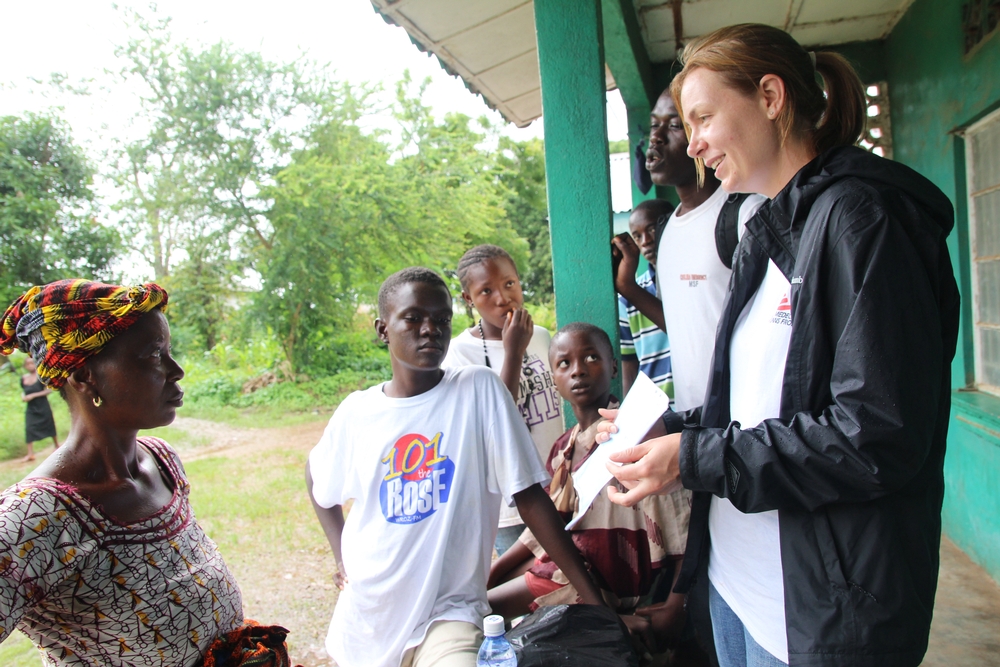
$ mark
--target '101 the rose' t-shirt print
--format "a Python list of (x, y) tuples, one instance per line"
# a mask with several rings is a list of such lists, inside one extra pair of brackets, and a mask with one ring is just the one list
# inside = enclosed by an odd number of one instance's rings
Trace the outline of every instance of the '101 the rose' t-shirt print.
[(410, 524), (419, 522), (435, 513), (440, 506), (448, 501), (453, 480), (455, 467), (450, 458), (438, 453), (443, 433), (439, 432), (431, 439), (419, 434), (407, 434), (398, 439), (389, 452), (381, 461), (388, 469), (380, 486), (380, 498), (381, 510), (387, 521), (398, 524)]

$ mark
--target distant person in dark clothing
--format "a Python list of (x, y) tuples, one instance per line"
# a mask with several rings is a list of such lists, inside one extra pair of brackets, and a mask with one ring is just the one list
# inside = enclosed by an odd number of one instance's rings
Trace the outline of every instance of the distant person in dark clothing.
[(25, 372), (22, 376), (20, 381), (23, 394), (22, 400), (27, 403), (25, 418), (25, 436), (27, 451), (26, 456), (21, 460), (28, 462), (35, 460), (34, 443), (51, 437), (55, 448), (59, 447), (55, 423), (47, 397), (53, 391), (41, 383), (36, 372), (36, 364), (30, 356), (25, 361), (23, 367)]

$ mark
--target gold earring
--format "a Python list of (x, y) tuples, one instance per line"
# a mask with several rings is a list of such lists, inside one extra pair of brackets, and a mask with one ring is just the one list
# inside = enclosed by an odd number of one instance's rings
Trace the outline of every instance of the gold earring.
[(94, 398), (93, 397), (92, 402), (94, 406), (99, 408), (102, 404), (103, 400), (98, 396)]

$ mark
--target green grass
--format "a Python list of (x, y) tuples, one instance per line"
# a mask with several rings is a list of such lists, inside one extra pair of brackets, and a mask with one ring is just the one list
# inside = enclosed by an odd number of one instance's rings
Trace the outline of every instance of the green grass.
[[(251, 408), (239, 408), (225, 405), (217, 406), (196, 404), (191, 406), (186, 405), (178, 411), (178, 416), (202, 419), (243, 428), (265, 428), (294, 426), (320, 420), (328, 420), (333, 413), (334, 407), (320, 405), (308, 410), (291, 410), (280, 405)], [(159, 429), (148, 432), (162, 438), (173, 444), (174, 440), (158, 433)]]
[(277, 623), (292, 630), (288, 640), (293, 663), (306, 662), (303, 652), (320, 651), (336, 598), (336, 590), (332, 587), (333, 558), (313, 511), (305, 489), (304, 470), (308, 450), (304, 447), (288, 448), (277, 446), (244, 455), (201, 458), (185, 464), (192, 488), (191, 500), (200, 524), (218, 546), (241, 587), (246, 616), (263, 623)]
[(40, 667), (42, 663), (40, 653), (30, 640), (16, 629), (4, 642), (0, 643), (0, 665), (7, 667)]
[(4, 469), (0, 469), (0, 486), (5, 489), (23, 479), (32, 469), (33, 464), (24, 464), (24, 466), (17, 466), (16, 468)]
[(157, 437), (169, 443), (175, 448), (180, 450), (195, 449), (206, 446), (211, 442), (210, 438), (190, 431), (173, 426), (166, 426), (139, 432), (140, 436), (147, 435)]
[[(318, 523), (314, 521), (304, 484), (305, 453), (275, 449), (236, 458), (212, 457), (195, 460), (185, 465), (192, 487), (191, 501), (202, 526), (224, 552), (241, 552), (248, 547), (254, 551), (270, 552), (274, 545), (291, 544), (302, 541), (305, 536), (319, 535)], [(310, 520), (307, 526), (303, 526), (303, 517)]]
[[(24, 354), (17, 353), (12, 356), (12, 361), (16, 369), (16, 373), (5, 372), (0, 374), (0, 461), (24, 456), (26, 451), (24, 418), (26, 405), (22, 400), (23, 393), (19, 382)], [(56, 421), (57, 433), (61, 441), (69, 431), (69, 413), (66, 404), (56, 393), (48, 397)], [(36, 450), (49, 446), (52, 440), (48, 439), (35, 445)]]

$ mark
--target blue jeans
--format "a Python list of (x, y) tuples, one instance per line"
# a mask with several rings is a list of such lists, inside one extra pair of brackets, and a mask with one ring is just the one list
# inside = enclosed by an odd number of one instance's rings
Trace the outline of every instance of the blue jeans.
[(710, 582), (709, 603), (715, 645), (720, 667), (779, 667), (787, 665), (758, 644), (751, 636), (741, 621), (724, 600), (714, 586)]
[(498, 556), (502, 556), (504, 552), (508, 550), (518, 539), (525, 528), (524, 524), (516, 524), (518, 525), (501, 528), (499, 529), (496, 537), (494, 546)]

